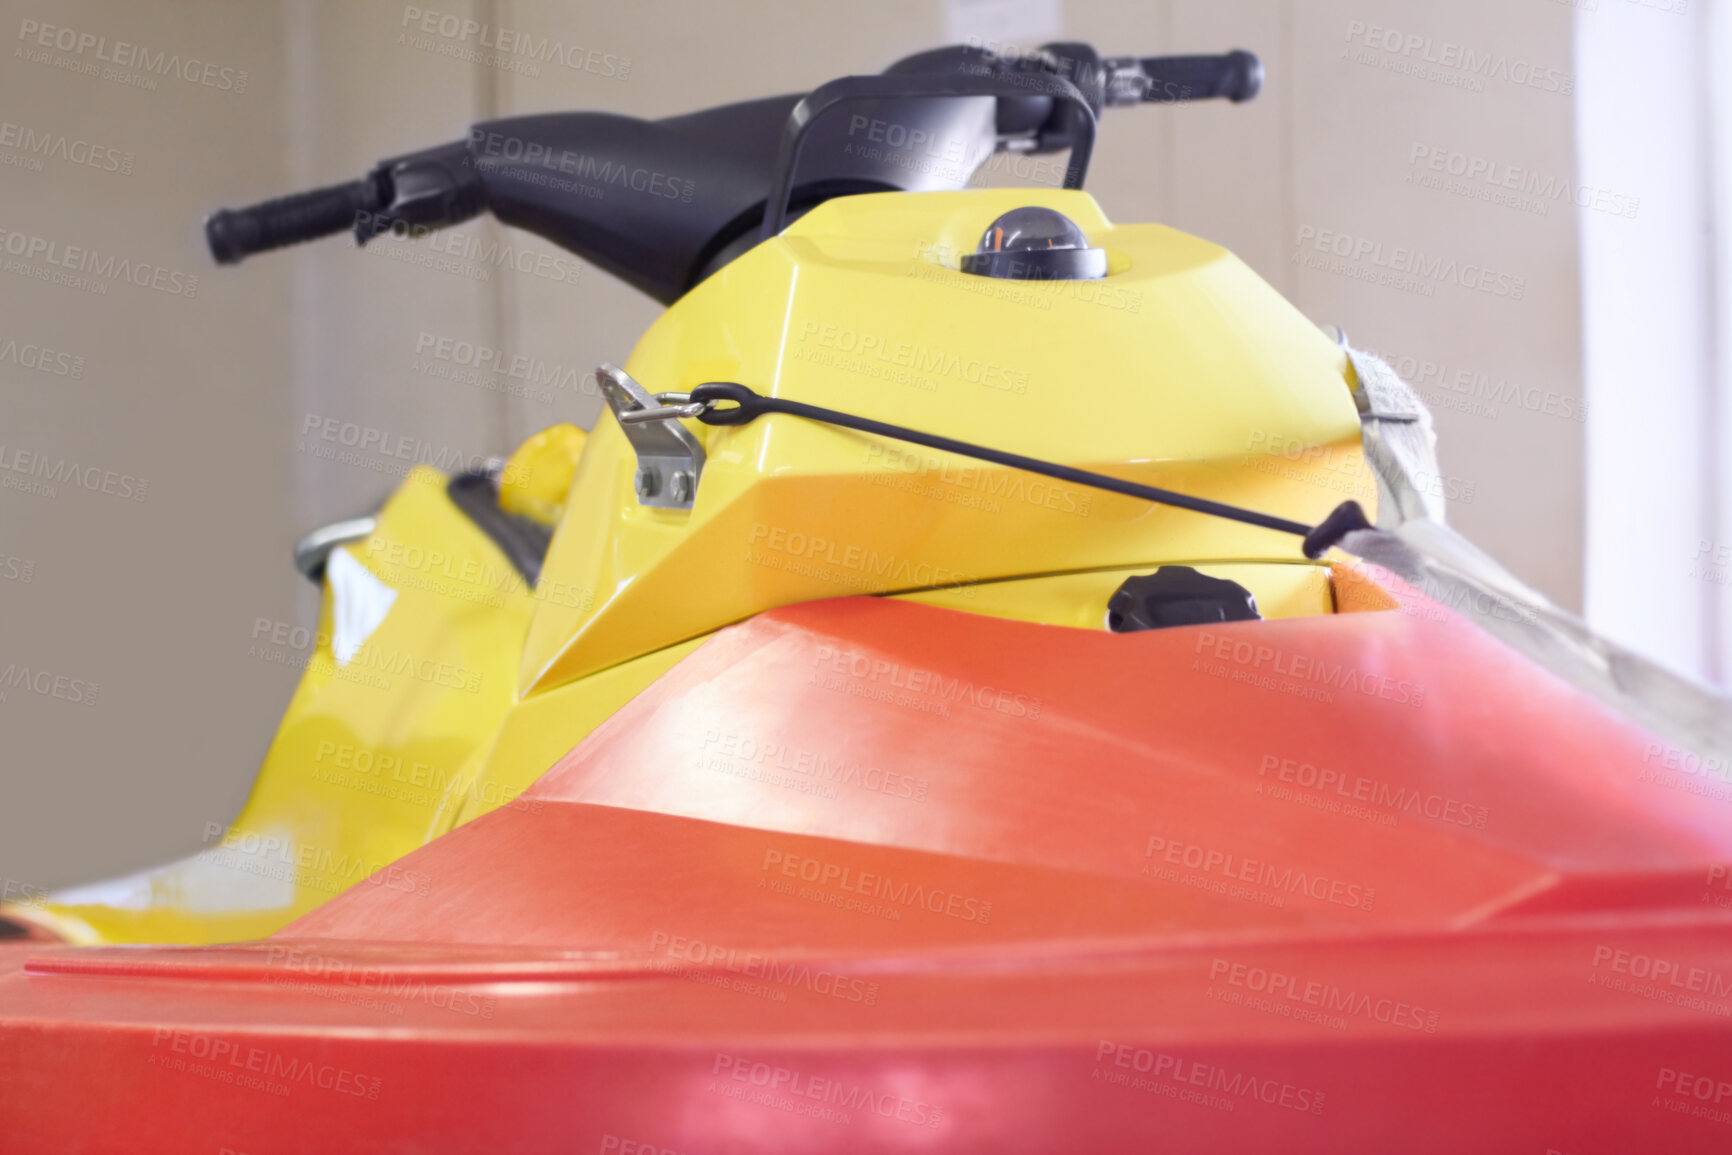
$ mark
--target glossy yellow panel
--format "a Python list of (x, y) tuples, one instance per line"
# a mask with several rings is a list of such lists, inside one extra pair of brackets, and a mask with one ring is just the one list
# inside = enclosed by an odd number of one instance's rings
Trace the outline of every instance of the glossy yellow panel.
[[(734, 379), (760, 390), (986, 445), (1212, 497), (1313, 524), (1346, 497), (1370, 498), (1342, 351), (1237, 259), (1215, 246), (1158, 225), (1110, 226), (1087, 194), (1061, 190), (1005, 189), (850, 197), (828, 202), (707, 280), (655, 323), (626, 366), (651, 391), (687, 390), (710, 379)], [(641, 508), (632, 490), (634, 459), (616, 423), (606, 414), (591, 433), (547, 570), (585, 597), (584, 609), (543, 603), (532, 625), (520, 676), (532, 694), (782, 604), (853, 593), (885, 592), (1194, 558), (1302, 560), (1296, 538), (975, 463), (780, 415), (732, 429), (689, 424), (709, 455), (693, 511)], [(953, 267), (997, 215), (1027, 202), (1063, 210), (1112, 255), (1113, 274), (1098, 282), (1008, 282), (963, 275)]]

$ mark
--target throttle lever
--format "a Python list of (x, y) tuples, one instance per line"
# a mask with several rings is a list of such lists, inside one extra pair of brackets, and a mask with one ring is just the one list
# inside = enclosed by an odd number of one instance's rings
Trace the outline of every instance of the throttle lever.
[(369, 239), (404, 226), (413, 229), (441, 228), (477, 216), (487, 207), (486, 189), (472, 158), (468, 141), (461, 141), (380, 162), (368, 177), (380, 191), (381, 206), (371, 212), (357, 212), (353, 221), (357, 244), (365, 244)]

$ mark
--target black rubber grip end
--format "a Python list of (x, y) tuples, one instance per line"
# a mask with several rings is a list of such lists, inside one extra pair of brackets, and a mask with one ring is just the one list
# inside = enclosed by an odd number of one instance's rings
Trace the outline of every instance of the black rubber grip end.
[(1226, 55), (1229, 66), (1228, 77), (1221, 94), (1231, 101), (1237, 103), (1251, 100), (1260, 93), (1265, 75), (1261, 61), (1255, 54), (1245, 50), (1234, 50)]
[(376, 211), (380, 196), (372, 181), (364, 180), (279, 198), (246, 208), (218, 210), (205, 220), (205, 236), (213, 258), (220, 264), (233, 264), (252, 254), (347, 231), (354, 226), (359, 213)]
[(1258, 56), (1248, 51), (1240, 49), (1217, 55), (1162, 56), (1142, 58), (1139, 63), (1144, 83), (1140, 98), (1144, 103), (1167, 103), (1224, 98), (1234, 102), (1243, 102), (1254, 98), (1262, 88), (1263, 68)]
[(1372, 528), (1361, 506), (1355, 501), (1350, 500), (1340, 504), (1303, 539), (1303, 551), (1306, 557), (1315, 560), (1320, 558), (1343, 539), (1348, 533)]
[(243, 213), (225, 209), (209, 214), (204, 223), (205, 238), (212, 257), (218, 264), (229, 265), (237, 263), (250, 253), (256, 251), (258, 235), (256, 223)]

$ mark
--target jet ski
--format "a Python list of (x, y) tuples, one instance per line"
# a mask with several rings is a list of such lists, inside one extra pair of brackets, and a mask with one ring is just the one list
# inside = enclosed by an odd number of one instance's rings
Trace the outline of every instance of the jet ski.
[[(1732, 1142), (1732, 719), (1725, 700), (1598, 637), (1448, 529), (1425, 406), (1386, 364), (1309, 321), (1230, 252), (1159, 224), (1115, 224), (1083, 188), (1098, 115), (1113, 105), (1254, 97), (1262, 75), (1254, 55), (1132, 58), (1058, 43), (1024, 58), (945, 48), (807, 92), (656, 121), (569, 112), (488, 122), (457, 143), (387, 161), (359, 181), (212, 215), (205, 230), (220, 263), (351, 229), (360, 244), (407, 245), (485, 212), (564, 247), (668, 305), (635, 347), (596, 372), (607, 409), (589, 432), (559, 424), (479, 471), (418, 466), (379, 509), (308, 535), (295, 562), (322, 593), (316, 631), (265, 624), (255, 642), (304, 654), (304, 672), (242, 813), (177, 863), (0, 906), (0, 1117), (6, 1151), (1008, 1152), (1721, 1152)], [(997, 154), (1068, 154), (1062, 188), (971, 187), (977, 166)]]

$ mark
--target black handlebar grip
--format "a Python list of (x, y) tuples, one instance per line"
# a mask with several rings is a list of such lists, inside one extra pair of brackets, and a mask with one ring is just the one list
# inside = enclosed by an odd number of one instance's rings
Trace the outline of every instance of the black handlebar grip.
[(1243, 50), (1235, 50), (1224, 55), (1166, 56), (1143, 58), (1140, 65), (1149, 82), (1142, 98), (1144, 102), (1160, 103), (1217, 98), (1225, 98), (1235, 103), (1250, 100), (1261, 90), (1264, 69), (1256, 54)]
[(371, 178), (287, 196), (245, 208), (217, 210), (205, 220), (205, 234), (211, 254), (219, 264), (234, 264), (249, 255), (353, 229), (358, 214), (376, 211), (379, 206), (379, 190)]

